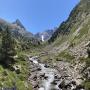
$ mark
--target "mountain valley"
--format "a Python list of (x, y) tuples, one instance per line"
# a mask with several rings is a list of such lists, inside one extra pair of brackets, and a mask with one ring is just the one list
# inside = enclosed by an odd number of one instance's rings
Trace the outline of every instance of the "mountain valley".
[[(35, 35), (30, 32), (28, 32), (18, 18), (14, 23), (10, 23), (2, 19), (0, 19), (0, 51), (1, 49), (0, 56), (0, 89), (3, 90), (90, 90), (90, 0), (80, 0), (80, 1), (76, 6), (71, 12), (67, 20), (62, 22), (59, 27), (54, 30), (47, 30), (43, 32), (35, 34)], [(9, 58), (13, 58), (13, 60), (14, 64), (9, 62), (7, 63), (2, 64), (2, 60), (1, 59), (3, 55), (4, 52), (8, 51), (9, 47), (10, 49), (9, 52), (5, 53), (5, 55), (9, 55)], [(8, 44), (8, 40), (14, 39), (15, 43), (9, 43)], [(13, 44), (14, 48), (14, 49), (7, 46), (7, 44), (12, 45)], [(16, 51), (14, 55), (11, 54), (15, 50)], [(9, 35), (7, 34), (11, 35), (11, 39), (7, 36)], [(4, 32), (6, 31), (10, 30), (10, 34), (9, 32)], [(8, 64), (6, 68), (4, 64)], [(2, 49), (4, 48), (2, 47), (7, 47), (7, 48)], [(7, 40), (5, 37), (8, 37)], [(6, 41), (5, 43), (3, 42)], [(7, 60), (9, 59), (4, 59)]]

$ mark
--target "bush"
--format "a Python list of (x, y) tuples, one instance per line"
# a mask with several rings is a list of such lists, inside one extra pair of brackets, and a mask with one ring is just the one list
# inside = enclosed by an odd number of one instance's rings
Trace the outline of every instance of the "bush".
[(86, 81), (84, 84), (85, 86), (85, 90), (90, 90), (90, 81)]
[(12, 64), (13, 62), (14, 64), (14, 58), (12, 57), (16, 55), (15, 48), (15, 43), (13, 37), (11, 36), (11, 32), (10, 32), (8, 27), (6, 27), (6, 29), (2, 31), (2, 39), (1, 52), (1, 61), (4, 66), (8, 66)]
[(3, 72), (4, 77), (5, 76), (9, 75), (8, 74), (6, 70), (4, 71)]
[(86, 61), (86, 66), (89, 67), (90, 67), (90, 58), (87, 58)]

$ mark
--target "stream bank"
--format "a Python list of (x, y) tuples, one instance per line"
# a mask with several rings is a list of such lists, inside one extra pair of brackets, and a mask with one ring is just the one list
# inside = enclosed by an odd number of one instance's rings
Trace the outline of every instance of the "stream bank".
[(30, 72), (30, 77), (29, 75), (28, 81), (30, 81), (33, 87), (33, 90), (85, 90), (84, 88), (81, 84), (83, 80), (81, 79), (83, 79), (81, 75), (80, 75), (78, 70), (76, 69), (79, 67), (75, 66), (75, 67), (71, 65), (67, 62), (59, 61), (55, 68), (51, 68), (50, 66), (46, 64), (40, 63), (38, 57), (36, 56), (32, 57), (29, 57), (29, 59), (30, 67), (29, 67), (31, 74)]

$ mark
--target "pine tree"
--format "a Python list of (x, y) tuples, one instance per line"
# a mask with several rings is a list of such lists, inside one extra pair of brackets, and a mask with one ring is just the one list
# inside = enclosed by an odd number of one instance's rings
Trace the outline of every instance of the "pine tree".
[(2, 32), (2, 41), (1, 54), (1, 62), (6, 65), (8, 66), (9, 65), (13, 63), (14, 63), (14, 59), (13, 56), (15, 56), (16, 52), (15, 53), (15, 49), (14, 45), (15, 47), (14, 40), (11, 36), (11, 31), (10, 33), (8, 26), (5, 31), (4, 29)]

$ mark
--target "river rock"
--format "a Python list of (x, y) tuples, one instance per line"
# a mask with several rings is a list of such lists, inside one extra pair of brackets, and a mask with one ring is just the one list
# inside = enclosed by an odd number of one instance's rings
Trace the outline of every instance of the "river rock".
[(41, 68), (37, 68), (37, 71), (41, 71)]
[(21, 65), (15, 65), (14, 67), (13, 65), (13, 70), (18, 74), (20, 74), (21, 70)]
[(55, 80), (50, 84), (57, 85), (57, 81)]
[(76, 81), (71, 81), (72, 86), (73, 85), (76, 85)]
[(37, 84), (33, 87), (35, 88), (39, 88), (39, 85)]
[(45, 68), (49, 68), (49, 65), (45, 64), (44, 66)]
[(48, 78), (48, 76), (45, 76), (44, 79), (47, 80)]
[(45, 73), (44, 73), (39, 76), (41, 77), (45, 77)]
[(37, 80), (37, 76), (36, 74), (33, 78), (34, 82), (35, 81)]
[(59, 75), (54, 75), (54, 79), (60, 80), (61, 78), (61, 76)]
[(85, 89), (83, 85), (77, 85), (75, 89), (73, 90), (85, 90)]
[(59, 85), (58, 87), (61, 89), (65, 87), (65, 81), (62, 81)]
[(84, 75), (89, 81), (90, 79), (90, 67), (89, 67), (85, 70), (84, 71)]
[(73, 82), (68, 82), (68, 83), (64, 81), (62, 81), (59, 85), (58, 87), (63, 90), (74, 90), (76, 87), (76, 82), (72, 81)]

